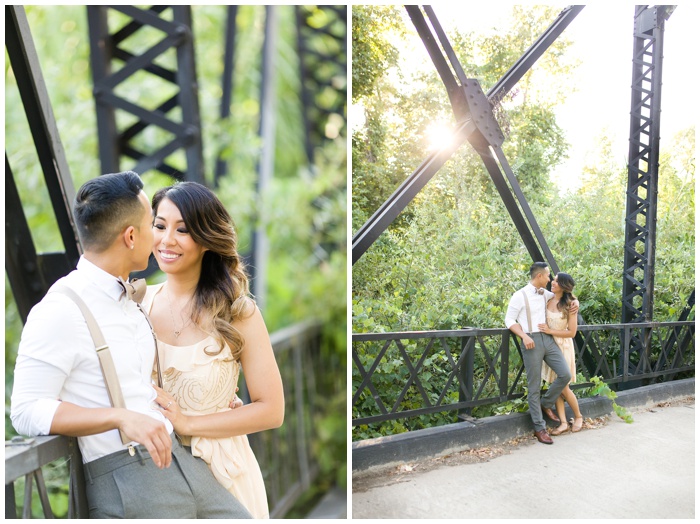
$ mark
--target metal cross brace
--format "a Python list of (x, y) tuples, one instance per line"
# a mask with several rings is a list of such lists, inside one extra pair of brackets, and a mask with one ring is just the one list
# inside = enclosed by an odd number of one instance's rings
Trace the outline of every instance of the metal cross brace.
[[(423, 6), (424, 14), (418, 6), (406, 6), (407, 11), (427, 50), (446, 88), (457, 124), (452, 141), (441, 149), (433, 153), (410, 175), (357, 232), (353, 238), (352, 253), (353, 264), (357, 261), (464, 142), (468, 141), (480, 156), (533, 260), (538, 261), (546, 260), (554, 272), (558, 272), (558, 267), (520, 187), (501, 149), (504, 137), (494, 117), (492, 107), (505, 96), (565, 29), (585, 6), (568, 6), (497, 83), (484, 95), (477, 79), (467, 78), (431, 6)], [(430, 29), (428, 20), (434, 33)]]

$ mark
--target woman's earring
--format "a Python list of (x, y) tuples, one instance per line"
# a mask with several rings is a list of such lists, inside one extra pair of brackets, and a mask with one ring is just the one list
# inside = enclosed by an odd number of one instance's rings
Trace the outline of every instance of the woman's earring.
[(132, 243), (131, 247), (132, 251), (134, 249), (134, 245)]

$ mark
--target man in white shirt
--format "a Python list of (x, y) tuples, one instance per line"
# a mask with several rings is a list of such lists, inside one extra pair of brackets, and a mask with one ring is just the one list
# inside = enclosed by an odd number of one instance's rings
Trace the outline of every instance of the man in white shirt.
[[(572, 377), (561, 350), (550, 335), (540, 332), (538, 324), (546, 324), (546, 307), (548, 300), (555, 295), (545, 288), (550, 278), (549, 266), (543, 262), (535, 262), (530, 269), (530, 283), (515, 293), (510, 300), (505, 319), (505, 326), (522, 340), (526, 348), (522, 355), (527, 376), (529, 412), (535, 428), (535, 435), (540, 442), (547, 444), (554, 443), (547, 432), (543, 413), (554, 422), (560, 422), (553, 410), (555, 402)], [(542, 383), (541, 372), (543, 360), (557, 374), (557, 378), (550, 386), (545, 395), (540, 398), (540, 392)], [(578, 310), (578, 300), (572, 304), (571, 313), (576, 314)]]
[[(123, 395), (125, 408), (112, 408), (94, 344), (84, 317), (77, 305), (61, 292), (50, 292), (30, 312), (22, 334), (15, 370), (11, 410), (12, 422), (19, 433), (28, 436), (58, 434), (77, 437), (83, 457), (90, 518), (250, 518), (250, 514), (214, 477), (203, 460), (193, 457), (176, 439), (171, 424), (154, 401), (156, 393), (151, 384), (155, 352), (155, 341), (147, 319), (136, 303), (126, 297), (119, 277), (126, 282), (131, 272), (145, 269), (153, 246), (152, 211), (141, 180), (135, 172), (102, 175), (83, 184), (76, 197), (74, 214), (84, 253), (74, 271), (54, 284), (70, 288), (80, 296), (94, 316), (110, 349)], [(133, 441), (123, 445), (119, 430)]]

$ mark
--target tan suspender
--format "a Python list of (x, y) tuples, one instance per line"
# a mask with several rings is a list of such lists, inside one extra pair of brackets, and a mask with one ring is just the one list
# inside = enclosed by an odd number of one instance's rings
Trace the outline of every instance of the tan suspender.
[[(526, 291), (525, 290), (521, 290), (524, 298), (528, 325), (528, 334), (532, 332), (532, 323), (529, 302)], [(545, 305), (545, 313), (546, 315), (547, 302), (546, 297), (542, 294)]]
[[(60, 285), (54, 287), (52, 291), (59, 292), (71, 299), (80, 309), (85, 319), (96, 349), (111, 405), (118, 408), (126, 408), (116, 370), (109, 348), (99, 327), (94, 317), (85, 303), (73, 289)], [(156, 344), (156, 362), (159, 386), (162, 387), (162, 381), (158, 356), (157, 343)], [(155, 341), (155, 335), (150, 321), (140, 304), (136, 303), (147, 320)], [(120, 436), (123, 444), (127, 444), (132, 441), (119, 429)]]
[(530, 310), (529, 303), (525, 290), (521, 290), (522, 294), (524, 298), (526, 311), (527, 320), (528, 326), (528, 330), (527, 332), (528, 334), (532, 332), (531, 326), (532, 326), (531, 318), (531, 314)]

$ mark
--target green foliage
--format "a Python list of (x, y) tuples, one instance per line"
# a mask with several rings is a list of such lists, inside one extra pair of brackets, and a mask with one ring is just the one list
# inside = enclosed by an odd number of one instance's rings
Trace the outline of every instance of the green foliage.
[[(42, 473), (50, 504), (51, 510), (56, 518), (66, 518), (68, 513), (68, 507), (69, 503), (68, 494), (68, 487), (66, 480), (69, 474), (68, 465), (65, 459), (60, 459), (46, 465), (42, 469)], [(15, 502), (18, 515), (22, 515), (24, 507), (25, 476), (14, 482), (15, 496)], [(31, 500), (31, 518), (44, 518), (44, 514), (40, 499), (37, 495), (37, 489), (36, 482), (32, 481), (32, 488), (34, 495)]]
[(498, 404), (479, 406), (472, 410), (472, 416), (479, 418), (497, 415), (504, 415), (514, 413), (529, 413), (529, 407), (527, 397), (527, 392), (524, 396)]
[(326, 485), (320, 488), (325, 492), (334, 485), (345, 488), (347, 483), (347, 462), (339, 463), (336, 450), (346, 446), (347, 422), (346, 403), (342, 396), (327, 399), (326, 408), (322, 412), (330, 414), (316, 422), (319, 433), (319, 438), (316, 442), (314, 452), (318, 460), (321, 470), (326, 474), (324, 478)]
[(602, 377), (595, 376), (590, 379), (593, 385), (587, 393), (591, 396), (599, 395), (607, 398), (611, 400), (614, 412), (623, 420), (627, 423), (632, 423), (634, 422), (633, 418), (626, 408), (618, 405), (615, 401), (617, 394), (604, 382)]
[[(352, 331), (358, 333), (504, 327), (505, 312), (510, 295), (528, 282), (527, 271), (532, 261), (482, 161), (467, 144), (460, 148), (352, 267)], [(598, 149), (581, 169), (583, 187), (575, 193), (557, 194), (550, 176), (567, 155), (569, 145), (556, 119), (556, 109), (570, 93), (577, 60), (565, 51), (571, 43), (559, 38), (538, 63), (501, 102), (496, 114), (507, 137), (503, 148), (559, 269), (573, 275), (585, 324), (618, 324), (621, 312), (626, 174), (625, 160), (614, 157), (610, 138), (602, 134)], [(431, 132), (436, 123), (454, 122), (446, 91), (432, 67), (428, 71), (380, 76), (361, 100), (365, 113), (364, 126), (352, 135), (352, 227), (356, 232), (384, 201), (429, 156)], [(658, 204), (654, 321), (676, 321), (694, 287), (695, 251), (694, 208), (694, 170), (695, 128), (682, 132), (667, 146), (662, 143)], [(452, 33), (449, 37), (469, 78), (478, 78), (485, 91), (496, 82), (557, 15), (552, 8), (516, 6), (511, 30), (485, 35)], [(406, 383), (407, 365), (400, 357), (387, 353), (371, 380), (384, 404), (394, 406)], [(454, 418), (444, 413), (352, 428), (354, 440), (447, 423)], [(520, 399), (502, 404), (475, 408), (472, 414), (480, 416), (527, 409)], [(353, 418), (375, 415), (376, 402), (366, 389), (353, 407)], [(355, 347), (360, 361), (367, 370), (380, 350), (366, 342)], [(445, 384), (446, 376), (434, 359), (424, 383)], [(423, 407), (423, 398), (411, 387), (402, 399), (401, 407)], [(356, 364), (352, 370), (353, 392), (362, 384)], [(610, 358), (619, 353), (619, 342), (611, 341)], [(352, 62), (365, 60), (359, 48)], [(368, 38), (387, 39), (387, 35), (366, 34)], [(496, 388), (488, 379), (485, 389)], [(483, 378), (475, 369), (475, 380)]]
[(402, 27), (400, 23), (399, 12), (397, 6), (352, 6), (352, 97), (353, 101), (370, 94), (377, 79), (383, 75), (389, 67), (395, 65), (398, 55), (398, 50), (392, 42), (387, 33), (391, 31), (402, 34)]

